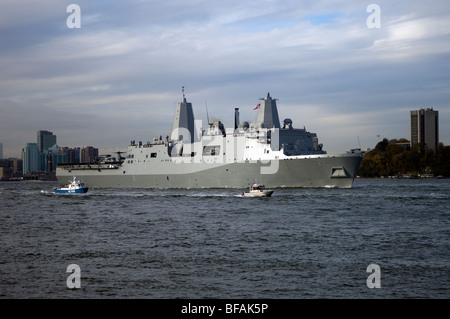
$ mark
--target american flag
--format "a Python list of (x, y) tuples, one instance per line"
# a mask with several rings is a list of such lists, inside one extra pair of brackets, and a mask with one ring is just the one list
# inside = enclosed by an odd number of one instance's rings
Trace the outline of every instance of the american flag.
[(258, 104), (253, 110), (259, 109), (260, 108), (260, 104)]

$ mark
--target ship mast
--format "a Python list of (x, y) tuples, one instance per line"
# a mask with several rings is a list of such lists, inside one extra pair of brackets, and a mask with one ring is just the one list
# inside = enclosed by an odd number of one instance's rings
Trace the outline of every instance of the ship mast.
[(269, 128), (280, 128), (280, 124), (277, 107), (276, 103), (277, 99), (272, 99), (268, 92), (266, 98), (261, 98), (262, 101), (259, 108), (257, 121), (262, 127)]
[(192, 103), (187, 102), (185, 95), (184, 85), (182, 88), (183, 101), (177, 104), (175, 113), (174, 122), (172, 133), (172, 139), (177, 140), (182, 140), (186, 143), (190, 143), (194, 142), (194, 116), (193, 112)]

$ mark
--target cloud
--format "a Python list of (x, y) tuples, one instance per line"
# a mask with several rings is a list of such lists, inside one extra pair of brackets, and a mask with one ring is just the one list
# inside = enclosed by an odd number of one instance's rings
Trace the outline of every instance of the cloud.
[(434, 54), (448, 54), (450, 51), (450, 44), (446, 41), (441, 41), (449, 37), (450, 33), (450, 23), (447, 17), (430, 17), (418, 18), (414, 16), (401, 17), (394, 23), (389, 24), (386, 28), (386, 33), (385, 37), (376, 40), (370, 49), (375, 51), (377, 54), (389, 59), (399, 59), (412, 58), (425, 55)]
[(241, 107), (241, 119), (255, 121), (256, 113), (250, 108), (268, 91), (279, 100), (280, 118), (290, 117), (299, 126), (314, 130), (328, 149), (346, 149), (354, 147), (357, 135), (372, 148), (377, 141), (375, 131), (386, 131), (394, 137), (408, 137), (409, 110), (431, 106), (440, 111), (441, 139), (448, 144), (450, 137), (448, 126), (449, 75), (443, 71), (449, 68), (449, 18), (445, 1), (434, 1), (433, 6), (417, 1), (379, 1), (381, 12), (381, 29), (368, 29), (366, 4), (356, 1), (278, 1), (272, 0), (234, 1), (134, 1), (78, 1), (82, 11), (81, 29), (69, 29), (66, 25), (66, 8), (71, 2), (6, 1), (1, 7), (5, 19), (0, 19), (0, 109), (0, 136), (4, 143), (5, 155), (20, 156), (9, 151), (34, 140), (38, 129), (54, 130), (60, 145), (90, 144), (102, 148), (125, 147), (129, 139), (144, 140), (171, 132), (174, 105), (181, 99), (181, 86), (185, 86), (188, 99), (193, 102), (196, 116), (206, 119), (206, 104), (210, 115), (223, 120), (226, 125), (232, 125), (234, 107)]

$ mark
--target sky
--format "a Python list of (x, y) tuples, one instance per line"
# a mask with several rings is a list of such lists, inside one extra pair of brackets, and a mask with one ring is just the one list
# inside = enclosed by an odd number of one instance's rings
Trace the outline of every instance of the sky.
[[(301, 1), (297, 0), (166, 0), (162, 1), (74, 0), (2, 0), (0, 7), (0, 136), (4, 157), (21, 157), (21, 151), (27, 143), (36, 142), (37, 130), (51, 130), (57, 137), (57, 145), (71, 147), (94, 146), (104, 153), (126, 149), (131, 140), (147, 142), (156, 137), (170, 135), (176, 103), (181, 102), (183, 85), (187, 100), (193, 104), (195, 118), (206, 122), (208, 112), (210, 120), (221, 120), (228, 129), (234, 126), (234, 107), (240, 108), (240, 121), (256, 122), (257, 112), (253, 109), (267, 93), (278, 100), (279, 118), (291, 118), (294, 126), (316, 133), (327, 152), (337, 152), (359, 147), (372, 149), (380, 139), (409, 138), (409, 111), (429, 107), (439, 111), (440, 141), (450, 146), (450, 3), (446, 0), (368, 0)], [(79, 21), (75, 11), (67, 8), (75, 3), (80, 7)], [(73, 27), (78, 20), (80, 28)]]

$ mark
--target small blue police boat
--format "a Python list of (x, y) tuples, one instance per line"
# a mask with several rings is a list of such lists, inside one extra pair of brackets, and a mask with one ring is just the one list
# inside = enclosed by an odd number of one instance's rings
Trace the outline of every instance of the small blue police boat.
[(84, 183), (79, 180), (76, 180), (76, 176), (74, 174), (72, 182), (71, 180), (70, 183), (71, 184), (65, 185), (67, 186), (55, 190), (55, 193), (85, 193), (88, 191), (88, 187), (86, 187)]

